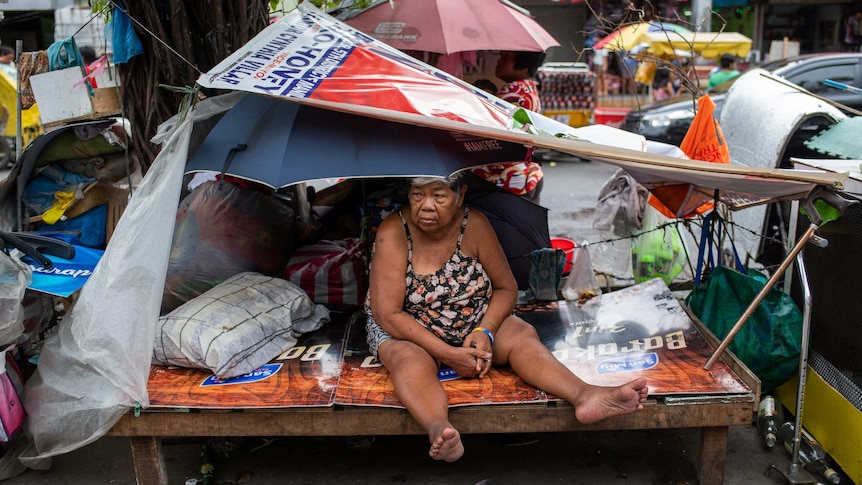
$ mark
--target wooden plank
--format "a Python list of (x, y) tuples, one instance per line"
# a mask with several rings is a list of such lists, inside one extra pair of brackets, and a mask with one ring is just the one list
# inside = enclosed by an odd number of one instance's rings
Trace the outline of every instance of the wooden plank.
[(703, 427), (701, 431), (698, 464), (698, 483), (701, 485), (721, 485), (723, 481), (724, 472), (726, 460), (726, 452), (729, 427)]
[[(425, 434), (405, 410), (396, 408), (360, 407), (337, 407), (331, 408), (315, 408), (268, 410), (229, 413), (209, 411), (191, 412), (144, 412), (138, 418), (128, 413), (107, 433), (114, 436), (332, 436)], [(727, 402), (668, 406), (662, 403), (652, 401), (647, 403), (644, 410), (636, 413), (614, 417), (592, 425), (581, 424), (575, 419), (573, 407), (563, 402), (553, 402), (546, 405), (505, 405), (473, 406), (454, 408), (450, 411), (450, 420), (463, 434), (495, 433), (684, 428), (711, 426), (749, 425), (756, 405), (752, 402)]]
[(163, 457), (161, 442), (161, 438), (152, 436), (141, 437), (133, 435), (130, 439), (132, 454), (133, 465), (137, 481), (137, 485), (168, 485), (168, 481), (166, 468)]
[[(761, 391), (761, 380), (741, 361), (730, 350), (726, 350), (720, 358), (737, 376), (751, 388), (754, 393), (754, 400), (759, 403)], [(706, 325), (696, 317), (688, 306), (683, 304), (682, 307), (687, 313), (698, 330), (713, 349), (718, 348), (720, 341), (706, 326)], [(702, 363), (706, 365), (706, 360)]]

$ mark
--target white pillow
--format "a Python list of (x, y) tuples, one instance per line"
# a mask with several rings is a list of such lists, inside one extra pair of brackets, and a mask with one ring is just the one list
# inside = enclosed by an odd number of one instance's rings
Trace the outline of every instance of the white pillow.
[(324, 305), (315, 305), (301, 288), (286, 280), (252, 272), (244, 272), (230, 278), (160, 318), (155, 341), (153, 360), (154, 364), (207, 369), (220, 378), (229, 378), (249, 373), (294, 346), (301, 334), (316, 330), (329, 320), (329, 311)]

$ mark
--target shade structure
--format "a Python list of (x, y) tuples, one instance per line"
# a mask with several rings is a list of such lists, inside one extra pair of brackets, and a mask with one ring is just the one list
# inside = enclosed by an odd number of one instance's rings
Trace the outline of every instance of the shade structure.
[[(732, 206), (764, 203), (777, 197), (788, 198), (804, 197), (816, 184), (839, 186), (848, 174), (830, 174), (718, 164), (694, 160), (687, 160), (584, 141), (579, 130), (536, 113), (515, 107), (343, 24), (304, 2), (293, 11), (268, 27), (249, 42), (198, 79), (198, 84), (211, 89), (229, 89), (276, 96), (287, 101), (401, 123), (463, 133), (494, 140), (551, 149), (613, 164), (625, 169), (641, 183), (650, 187), (668, 180), (687, 182), (712, 195), (716, 189), (721, 191), (722, 201)], [(314, 51), (305, 47), (318, 42)]]
[(651, 21), (646, 22), (638, 22), (626, 25), (617, 29), (598, 41), (593, 47), (593, 49), (603, 49), (627, 51), (631, 50), (640, 44), (649, 41), (648, 34), (654, 34), (658, 37), (666, 36), (670, 33), (690, 33), (690, 30), (680, 25), (665, 22)]
[(369, 8), (346, 21), (348, 25), (374, 38), (401, 50), (414, 50), (448, 54), (467, 51), (500, 50), (543, 52), (550, 47), (559, 46), (558, 42), (532, 18), (520, 10), (498, 0), (399, 0), (392, 3), (385, 1)]
[(528, 149), (521, 144), (498, 141), (461, 133), (388, 121), (314, 107), (256, 94), (245, 94), (218, 122), (190, 159), (186, 168), (187, 172), (215, 171), (278, 188), (304, 181), (329, 178), (371, 177), (447, 176), (460, 170), (489, 163), (524, 159)]
[(694, 52), (704, 58), (713, 59), (719, 58), (723, 54), (729, 54), (742, 58), (747, 57), (753, 40), (742, 34), (733, 32), (652, 32), (646, 34), (645, 41), (649, 44), (648, 51), (653, 54), (660, 57), (669, 57), (674, 56), (676, 52)]

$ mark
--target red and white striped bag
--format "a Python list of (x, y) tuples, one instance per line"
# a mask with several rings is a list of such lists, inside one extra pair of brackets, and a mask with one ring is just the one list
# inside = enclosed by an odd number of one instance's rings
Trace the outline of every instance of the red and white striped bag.
[(341, 240), (321, 240), (314, 244), (297, 247), (291, 256), (286, 266), (283, 277), (302, 288), (315, 304), (321, 304), (336, 308), (340, 306), (363, 306), (368, 286), (367, 275), (367, 257), (365, 251), (366, 243), (356, 238), (348, 238)]

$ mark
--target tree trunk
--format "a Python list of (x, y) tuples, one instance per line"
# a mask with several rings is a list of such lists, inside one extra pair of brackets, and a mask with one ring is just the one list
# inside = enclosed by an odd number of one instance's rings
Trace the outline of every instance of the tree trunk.
[(158, 153), (159, 147), (149, 143), (159, 125), (176, 113), (183, 95), (161, 88), (160, 84), (179, 87), (194, 86), (198, 77), (248, 41), (268, 24), (268, 0), (137, 0), (125, 3), (135, 31), (142, 42), (144, 53), (119, 66), (123, 107), (132, 128), (132, 151), (138, 156), (145, 172)]

